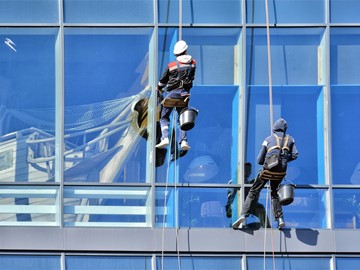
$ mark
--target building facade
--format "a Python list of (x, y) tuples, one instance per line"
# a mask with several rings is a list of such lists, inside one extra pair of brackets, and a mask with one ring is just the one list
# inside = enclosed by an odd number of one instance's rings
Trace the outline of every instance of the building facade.
[[(291, 269), (356, 270), (360, 261), (360, 190), (360, 165), (357, 155), (359, 134), (360, 72), (360, 2), (347, 0), (295, 0), (277, 1), (243, 0), (28, 0), (6, 0), (0, 2), (0, 81), (0, 264), (2, 270), (34, 269), (38, 270), (159, 269), (223, 270)], [(269, 228), (262, 226), (259, 216), (250, 215), (244, 228), (234, 231), (230, 225), (237, 219), (247, 190), (260, 167), (255, 161), (263, 139), (271, 133), (273, 119), (284, 117), (289, 124), (288, 131), (295, 139), (300, 154), (297, 160), (289, 164), (285, 181), (296, 185), (294, 202), (284, 207), (286, 227), (278, 231), (270, 210), (269, 191), (263, 189), (259, 201), (263, 217), (267, 217)], [(198, 63), (189, 105), (198, 111), (195, 127), (188, 131), (189, 152), (178, 152), (177, 114), (172, 115), (171, 139), (176, 143), (164, 150), (154, 148), (159, 139), (159, 100), (154, 89), (168, 62), (174, 60), (172, 49), (178, 39), (185, 39), (189, 46), (188, 52)], [(228, 190), (238, 188), (234, 202), (226, 209)]]

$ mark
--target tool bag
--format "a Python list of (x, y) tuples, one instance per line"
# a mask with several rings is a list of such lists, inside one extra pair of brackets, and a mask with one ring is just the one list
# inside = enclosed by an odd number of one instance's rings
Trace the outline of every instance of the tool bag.
[[(264, 163), (264, 169), (269, 170), (273, 170), (279, 167), (281, 168), (283, 148), (288, 148), (287, 147), (287, 145), (289, 138), (288, 134), (284, 139), (285, 134), (284, 132), (284, 136), (281, 139), (281, 146), (280, 143), (280, 137), (278, 137), (275, 133), (274, 136), (276, 137), (277, 145), (273, 147), (269, 148), (267, 152), (277, 148), (279, 149), (279, 153), (275, 153), (267, 157)], [(283, 142), (286, 141), (286, 143)]]

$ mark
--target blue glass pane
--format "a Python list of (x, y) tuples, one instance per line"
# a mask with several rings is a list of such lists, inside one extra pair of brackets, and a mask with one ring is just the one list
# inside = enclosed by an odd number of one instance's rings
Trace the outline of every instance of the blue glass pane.
[[(271, 47), (272, 81), (273, 85), (317, 85), (319, 80), (318, 75), (318, 71), (319, 65), (318, 61), (319, 47), (324, 29), (320, 28), (315, 28), (301, 29), (303, 28), (282, 29), (276, 28), (271, 30), (270, 43)], [(266, 29), (262, 28), (247, 28), (247, 54), (246, 58), (247, 66), (247, 84), (254, 85), (266, 85), (269, 83), (268, 72), (268, 57)]]
[[(360, 112), (358, 108), (360, 100), (360, 94), (359, 87), (355, 86), (348, 86), (340, 87), (332, 86), (331, 91), (331, 107), (332, 131), (331, 135), (332, 157), (332, 164), (336, 164), (332, 168), (333, 183), (338, 184), (360, 184), (360, 160), (358, 155), (354, 150), (354, 145), (358, 145), (360, 126), (353, 123), (357, 123), (360, 116)], [(342, 158), (346, 155), (346, 159)]]
[(60, 264), (61, 264), (60, 260), (60, 256), (42, 256), (12, 255), (0, 255), (0, 261), (1, 269), (12, 270), (20, 270), (18, 269), (27, 270), (59, 270), (61, 269)]
[(65, 34), (65, 137), (66, 148), (65, 163), (66, 168), (65, 175), (65, 181), (126, 182), (145, 182), (146, 154), (146, 141), (144, 128), (146, 124), (147, 106), (150, 88), (146, 88), (148, 81), (148, 54), (151, 29), (89, 29), (66, 29)]
[(359, 266), (360, 262), (360, 258), (356, 258), (344, 257), (345, 258), (336, 257), (336, 269), (339, 270), (357, 270)]
[(151, 221), (149, 201), (150, 192), (149, 188), (143, 187), (138, 188), (132, 187), (65, 187), (64, 192), (64, 220), (65, 226), (102, 226), (125, 227), (143, 227), (150, 226)]
[[(202, 227), (225, 228), (229, 228), (231, 225), (231, 219), (226, 217), (226, 211), (225, 207), (227, 200), (227, 190), (224, 188), (177, 188), (176, 190), (173, 188), (158, 188), (156, 192), (156, 214), (155, 218), (157, 227), (177, 227)], [(175, 217), (178, 213), (178, 219)]]
[(307, 269), (326, 270), (330, 270), (330, 258), (302, 257), (300, 258), (292, 257), (275, 258), (275, 262), (273, 258), (267, 257), (265, 261), (265, 266), (264, 263), (264, 258), (260, 257), (248, 257), (247, 262), (247, 270), (258, 269), (273, 269), (274, 263), (275, 263), (276, 269), (287, 270), (300, 270)]
[(331, 62), (330, 60), (331, 76), (331, 84), (333, 85), (356, 84), (360, 84), (360, 79), (358, 75), (360, 71), (360, 67), (357, 60), (360, 56), (360, 29), (356, 28), (332, 28), (330, 38), (330, 53)]
[(153, 23), (153, 0), (89, 0), (85, 1), (73, 0), (64, 0), (64, 21), (70, 23)]
[(241, 23), (241, 1), (235, 0), (214, 0), (210, 1), (196, 0), (182, 0), (182, 14), (180, 12), (179, 0), (158, 0), (159, 20), (160, 23), (179, 23), (179, 17), (182, 15), (182, 22), (187, 24), (202, 23), (209, 23), (228, 24)]
[(334, 189), (333, 191), (334, 203), (333, 207), (334, 211), (334, 228), (344, 228), (355, 229), (360, 228), (360, 190), (352, 189)]
[(241, 261), (241, 257), (213, 257), (215, 256), (207, 257), (197, 257), (193, 256), (189, 257), (171, 257), (165, 256), (167, 257), (157, 257), (156, 266), (157, 264), (156, 270), (163, 270), (178, 269), (178, 265), (181, 264), (181, 269), (192, 270), (221, 270), (225, 269), (238, 270), (242, 270)]
[(330, 0), (330, 22), (335, 23), (359, 23), (360, 19), (358, 15), (360, 11), (360, 3), (359, 1), (349, 0)]
[(0, 23), (55, 23), (59, 21), (58, 13), (58, 7), (59, 5), (57, 0), (38, 0), (34, 1), (14, 0), (2, 0), (0, 3)]
[[(238, 110), (237, 105), (237, 87), (205, 87), (195, 86), (191, 91), (190, 105), (199, 110), (194, 129), (188, 130), (188, 141), (192, 148), (183, 156), (174, 160), (174, 155), (170, 154), (171, 147), (169, 147), (169, 153), (157, 151), (157, 158), (164, 161), (157, 169), (157, 182), (166, 182), (207, 183), (226, 183), (236, 174), (237, 166), (236, 154), (237, 148), (237, 136), (233, 135), (238, 131), (236, 114), (233, 112)], [(171, 136), (178, 141), (179, 135), (177, 128)], [(172, 123), (176, 123), (176, 120), (171, 116)], [(209, 104), (216, 104), (216, 106), (209, 106)]]
[[(0, 94), (1, 114), (0, 131), (2, 148), (0, 152), (2, 171), (0, 181), (38, 181), (42, 182), (52, 178), (54, 166), (55, 101), (55, 46), (57, 35), (57, 29), (11, 28), (1, 28), (0, 33), (4, 41), (0, 47)], [(45, 162), (45, 157), (50, 159)]]
[[(326, 192), (323, 190), (318, 190), (313, 188), (309, 189), (304, 189), (296, 188), (295, 191), (294, 201), (289, 205), (283, 206), (284, 217), (287, 228), (327, 228), (326, 219)], [(264, 190), (261, 195), (260, 203), (266, 206), (266, 191)], [(273, 227), (278, 225), (274, 222)], [(266, 212), (271, 213), (269, 210)], [(268, 202), (268, 206), (271, 204)]]
[(120, 256), (66, 256), (65, 262), (65, 266), (67, 270), (105, 270), (109, 269), (126, 270), (147, 270), (151, 269), (151, 257), (143, 257), (139, 256), (135, 257), (125, 256), (124, 257)]
[[(309, 1), (305, 0), (281, 0), (279, 1), (268, 1), (269, 18), (269, 22), (273, 24), (284, 23), (325, 23), (325, 0), (313, 0)], [(247, 14), (247, 23), (266, 23), (266, 12), (265, 1), (261, 0), (246, 0)]]
[[(235, 80), (236, 74), (233, 66), (240, 65), (235, 54), (235, 48), (239, 41), (240, 30), (236, 28), (183, 28), (182, 38), (189, 44), (188, 52), (196, 61), (196, 72), (194, 85), (231, 85), (238, 84)], [(173, 48), (175, 43), (178, 39), (178, 29), (174, 28), (161, 28), (159, 31), (159, 45), (158, 58), (159, 68), (158, 73), (160, 77), (164, 71), (169, 61), (175, 60), (173, 53)]]
[(57, 226), (59, 219), (59, 196), (58, 187), (30, 186), (10, 187), (12, 186), (2, 186), (1, 192), (0, 209), (1, 207), (0, 218), (0, 225), (5, 226)]
[[(288, 123), (288, 128), (287, 132), (294, 137), (299, 153), (299, 158), (289, 163), (288, 166), (287, 178), (297, 184), (318, 184), (325, 183), (323, 149), (324, 145), (323, 110), (323, 97), (322, 88), (318, 86), (306, 86), (302, 87), (272, 87), (274, 120), (283, 117)], [(270, 106), (269, 105), (269, 91), (268, 87), (250, 87), (247, 93), (247, 109), (248, 117), (247, 121), (246, 154), (246, 161), (252, 163), (253, 167), (253, 171), (252, 178), (255, 178), (258, 171), (261, 167), (257, 163), (257, 156), (264, 139), (271, 134), (272, 130), (269, 123)], [(306, 125), (300, 123), (306, 123)]]

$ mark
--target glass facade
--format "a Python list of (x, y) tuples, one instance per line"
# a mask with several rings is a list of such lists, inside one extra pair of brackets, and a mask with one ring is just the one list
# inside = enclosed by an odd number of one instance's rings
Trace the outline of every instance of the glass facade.
[[(295, 139), (300, 154), (297, 160), (289, 164), (285, 180), (296, 185), (294, 202), (283, 208), (288, 231), (347, 232), (350, 236), (357, 235), (360, 224), (360, 163), (357, 156), (357, 144), (359, 137), (360, 68), (360, 53), (359, 2), (343, 0), (300, 0), (274, 1), (246, 0), (34, 0), (5, 0), (0, 2), (0, 133), (0, 229), (15, 228), (27, 229), (44, 228), (72, 233), (79, 229), (136, 229), (148, 231), (187, 230), (207, 230), (219, 234), (231, 230), (231, 225), (238, 217), (245, 197), (261, 166), (257, 164), (257, 155), (263, 141), (271, 132), (270, 119), (285, 118), (289, 125), (288, 131)], [(177, 257), (172, 254), (159, 255), (164, 247), (138, 247), (133, 254), (99, 254), (102, 250), (85, 249), (74, 254), (66, 245), (55, 251), (39, 248), (36, 243), (25, 244), (27, 248), (2, 248), (0, 243), (0, 269), (172, 269), (181, 265), (187, 269), (259, 269), (265, 263), (269, 267), (274, 263), (283, 269), (301, 269), (309, 264), (315, 269), (349, 269), (358, 263), (360, 254), (347, 255), (348, 250), (336, 250), (341, 256), (324, 249), (299, 251), (304, 257), (291, 254), (263, 259), (245, 248), (234, 253), (225, 251), (212, 257), (210, 249), (199, 249), (193, 258), (191, 248)], [(188, 132), (190, 151), (179, 152), (176, 113), (171, 114), (171, 148), (155, 149), (160, 133), (159, 114), (160, 106), (155, 87), (168, 63), (174, 60), (173, 49), (177, 39), (185, 39), (189, 46), (188, 52), (196, 61), (196, 74), (189, 105), (198, 111), (195, 127)], [(270, 228), (276, 227), (270, 208), (269, 192), (265, 189), (261, 192), (255, 213), (249, 217), (247, 228), (266, 233), (265, 224)], [(237, 192), (234, 200), (227, 209), (228, 196), (234, 188)], [(269, 52), (271, 59), (269, 75)]]

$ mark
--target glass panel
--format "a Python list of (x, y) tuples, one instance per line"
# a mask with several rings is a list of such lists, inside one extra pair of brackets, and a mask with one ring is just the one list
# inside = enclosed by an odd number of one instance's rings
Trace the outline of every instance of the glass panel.
[(4, 38), (5, 42), (0, 48), (0, 101), (1, 107), (0, 136), (0, 181), (5, 182), (21, 181), (30, 182), (41, 182), (52, 180), (54, 175), (55, 145), (54, 137), (55, 131), (55, 44), (57, 36), (57, 29), (45, 28), (35, 28), (1, 28), (0, 33)]
[(336, 270), (357, 270), (360, 263), (360, 258), (356, 258), (344, 257), (345, 258), (336, 257)]
[(65, 226), (107, 226), (130, 227), (145, 227), (150, 226), (151, 218), (150, 188), (142, 187), (114, 187), (65, 187), (64, 192), (64, 220)]
[[(182, 39), (186, 41), (188, 45), (188, 52), (196, 61), (196, 72), (194, 85), (234, 85), (238, 84), (236, 70), (234, 70), (234, 66), (240, 65), (238, 58), (235, 52), (238, 44), (241, 31), (236, 28), (184, 28), (182, 34)], [(158, 73), (160, 78), (164, 71), (168, 62), (176, 60), (173, 54), (173, 48), (178, 38), (178, 29), (174, 28), (159, 28), (159, 47), (158, 56), (159, 68)]]
[(59, 224), (58, 206), (59, 200), (59, 193), (57, 187), (37, 187), (33, 186), (29, 187), (21, 186), (23, 187), (14, 187), (2, 186), (0, 190), (0, 226), (55, 226)]
[[(283, 207), (284, 216), (286, 227), (291, 228), (328, 228), (326, 216), (326, 204), (326, 196), (327, 192), (324, 190), (314, 189), (316, 188), (304, 189), (296, 188), (295, 191), (294, 201), (289, 205)], [(266, 192), (264, 191), (261, 196), (260, 202), (266, 205)], [(273, 226), (278, 226), (274, 222)], [(270, 205), (269, 201), (267, 205)]]
[[(323, 100), (323, 91), (321, 87), (317, 86), (305, 86), (303, 87), (272, 87), (274, 121), (280, 117), (282, 117), (287, 121), (288, 125), (287, 133), (294, 137), (299, 153), (299, 158), (288, 164), (287, 178), (297, 184), (325, 184), (324, 167), (324, 155)], [(248, 92), (247, 108), (248, 117), (247, 121), (248, 125), (246, 143), (247, 148), (246, 153), (246, 161), (252, 163), (254, 167), (252, 177), (255, 178), (257, 173), (261, 166), (257, 164), (257, 156), (264, 140), (272, 131), (269, 125), (269, 91), (268, 87), (262, 87), (249, 87)], [(297, 123), (302, 123), (306, 118), (306, 127)], [(303, 108), (300, 110), (293, 109), (296, 108)], [(296, 99), (296, 104), (293, 103)]]
[(289, 270), (317, 269), (318, 270), (330, 270), (330, 258), (302, 257), (284, 257), (280, 258), (276, 257), (275, 260), (271, 257), (267, 257), (265, 261), (265, 266), (264, 263), (264, 257), (247, 257), (247, 270), (256, 269), (273, 269), (274, 262), (276, 266), (276, 269)]
[(360, 11), (360, 3), (359, 1), (349, 0), (330, 0), (330, 21), (333, 23), (359, 23), (360, 19), (358, 15)]
[[(360, 162), (358, 154), (353, 149), (354, 145), (357, 145), (360, 131), (360, 126), (353, 123), (357, 123), (360, 116), (360, 112), (358, 108), (360, 100), (360, 92), (358, 86), (346, 86), (340, 87), (333, 86), (331, 89), (331, 108), (332, 130), (331, 136), (332, 138), (331, 144), (332, 148), (332, 163), (337, 165), (332, 167), (333, 184), (353, 184), (357, 185), (360, 184)], [(346, 159), (342, 158), (346, 155)]]
[(153, 0), (89, 0), (85, 1), (73, 0), (64, 0), (64, 21), (70, 23), (153, 23)]
[(215, 256), (197, 257), (193, 256), (189, 257), (171, 257), (165, 256), (167, 257), (157, 257), (156, 266), (157, 264), (156, 270), (164, 270), (177, 269), (180, 264), (182, 269), (191, 270), (221, 270), (225, 269), (238, 270), (242, 270), (241, 261), (241, 257), (213, 257)]
[[(0, 23), (55, 23), (59, 21), (58, 14), (58, 0), (34, 0), (30, 1), (18, 0), (2, 0), (0, 3)], [(29, 45), (29, 43), (25, 43), (25, 44)]]
[(344, 228), (355, 229), (360, 228), (360, 190), (352, 189), (333, 189), (334, 205), (333, 207), (334, 211), (334, 228)]
[(66, 256), (65, 261), (65, 268), (68, 270), (105, 270), (109, 269), (128, 270), (147, 270), (151, 269), (151, 257), (140, 257), (131, 256), (133, 257), (128, 256), (124, 257), (118, 256)]
[[(269, 19), (270, 24), (287, 23), (325, 23), (325, 0), (313, 0), (309, 1), (305, 0), (281, 0), (279, 1), (268, 1)], [(265, 1), (261, 0), (246, 0), (247, 14), (247, 23), (266, 23), (266, 14)]]
[[(203, 187), (201, 188), (158, 188), (156, 194), (156, 200), (155, 204), (156, 208), (155, 222), (157, 227), (202, 227), (223, 228), (227, 228), (231, 227), (231, 219), (227, 218), (225, 206), (227, 201), (227, 190), (224, 188), (207, 188)], [(178, 213), (178, 219), (176, 216)]]
[(331, 59), (330, 63), (331, 71), (331, 77), (331, 85), (360, 84), (360, 79), (358, 75), (360, 71), (360, 67), (357, 60), (360, 56), (360, 29), (356, 28), (332, 28), (330, 38), (330, 55)]
[[(321, 67), (322, 59), (318, 57), (323, 49), (320, 45), (324, 29), (320, 28), (278, 28), (276, 29), (271, 29), (271, 39), (272, 79), (273, 85), (318, 85), (320, 80), (319, 73)], [(267, 42), (266, 29), (262, 28), (247, 28), (247, 84), (254, 85), (268, 85), (269, 81), (268, 76), (268, 67)]]
[(146, 160), (146, 139), (147, 107), (150, 91), (148, 84), (148, 54), (151, 29), (107, 29), (66, 29), (65, 34), (65, 167), (64, 177), (66, 181), (83, 181), (107, 183), (112, 182), (145, 182)]
[(179, 18), (182, 14), (182, 23), (190, 24), (208, 23), (215, 24), (228, 24), (241, 23), (241, 1), (237, 0), (213, 0), (209, 1), (197, 0), (182, 0), (182, 13), (180, 11), (179, 0), (175, 0), (171, 1), (167, 0), (158, 0), (159, 20), (160, 23), (179, 23)]
[(25, 270), (61, 270), (60, 266), (61, 264), (60, 260), (60, 256), (40, 256), (32, 255), (34, 256), (26, 255), (21, 255), (0, 255), (0, 261), (1, 269), (12, 270), (17, 270), (21, 269)]
[[(157, 169), (157, 182), (167, 182), (206, 183), (226, 183), (236, 174), (237, 166), (236, 154), (232, 153), (237, 151), (237, 136), (233, 134), (237, 132), (237, 111), (238, 87), (199, 87), (195, 86), (191, 91), (191, 105), (198, 109), (199, 113), (196, 119), (195, 127), (187, 132), (188, 141), (191, 146), (190, 150), (178, 159), (172, 160), (175, 155), (171, 155), (171, 147), (167, 150), (161, 149), (157, 151), (158, 168)], [(169, 137), (179, 139), (179, 131), (176, 129)], [(176, 123), (173, 116), (177, 117), (176, 111), (170, 118), (172, 123)], [(216, 109), (208, 104), (217, 104)], [(161, 135), (159, 129), (158, 134), (159, 141)]]

